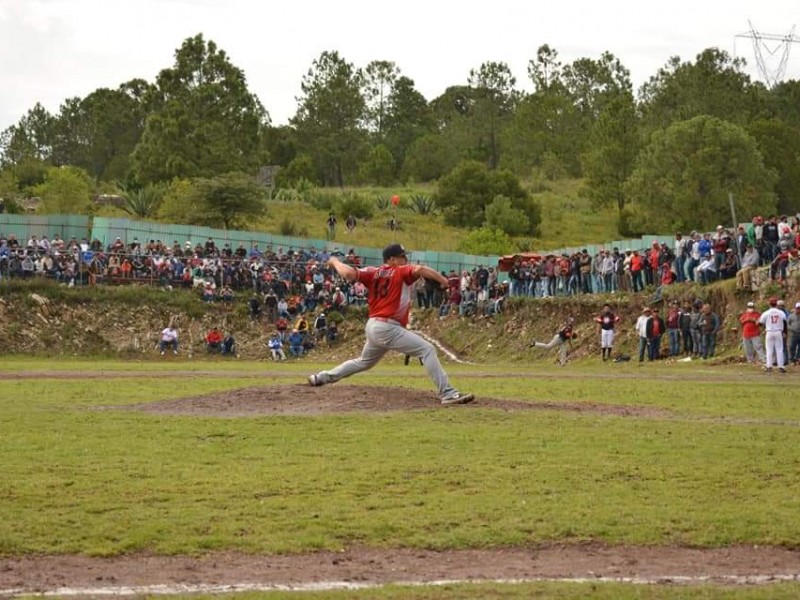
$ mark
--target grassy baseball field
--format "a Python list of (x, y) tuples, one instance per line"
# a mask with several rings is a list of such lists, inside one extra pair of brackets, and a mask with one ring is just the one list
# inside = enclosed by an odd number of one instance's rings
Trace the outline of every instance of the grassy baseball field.
[[(796, 547), (800, 541), (800, 407), (797, 374), (767, 376), (739, 365), (656, 365), (584, 363), (563, 368), (447, 365), (454, 383), (480, 397), (541, 405), (541, 410), (440, 409), (397, 412), (231, 417), (150, 413), (137, 410), (141, 404), (265, 385), (300, 386), (309, 372), (327, 365), (298, 362), (277, 366), (261, 362), (44, 360), (9, 357), (0, 362), (0, 554), (7, 557), (34, 554), (76, 554), (103, 556), (136, 553), (191, 555), (227, 550), (255, 553), (295, 553), (348, 547), (447, 549), (514, 547), (550, 542), (713, 547), (747, 544)], [(499, 598), (794, 598), (800, 594), (798, 584), (729, 588), (529, 583), (314, 593), (310, 597)], [(348, 380), (349, 384), (431, 389), (422, 369), (404, 368), (399, 360), (389, 360), (373, 371)]]

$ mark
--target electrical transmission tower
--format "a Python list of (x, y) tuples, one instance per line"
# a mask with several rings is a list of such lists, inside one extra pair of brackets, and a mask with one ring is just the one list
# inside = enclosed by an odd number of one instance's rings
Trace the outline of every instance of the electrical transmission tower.
[[(734, 39), (734, 46), (737, 38), (746, 38), (751, 40), (756, 61), (758, 71), (768, 88), (772, 87), (781, 82), (785, 74), (792, 45), (800, 43), (800, 38), (794, 33), (795, 25), (787, 35), (759, 33), (749, 20), (750, 31), (736, 35)], [(778, 66), (772, 67), (776, 61)]]

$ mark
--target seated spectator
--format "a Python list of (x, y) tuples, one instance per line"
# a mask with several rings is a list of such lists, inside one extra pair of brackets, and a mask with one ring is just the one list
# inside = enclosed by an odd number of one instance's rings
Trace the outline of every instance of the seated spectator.
[(344, 293), (340, 287), (335, 287), (334, 293), (331, 298), (331, 308), (340, 312), (344, 311), (346, 307), (346, 297)]
[(286, 355), (283, 349), (283, 344), (280, 332), (274, 332), (270, 338), (267, 345), (270, 350), (272, 360), (286, 360)]
[(215, 291), (212, 282), (206, 281), (204, 285), (203, 285), (201, 297), (203, 301), (207, 302), (211, 302), (215, 301), (216, 297)]
[(289, 336), (288, 340), (290, 356), (291, 355), (294, 357), (299, 357), (303, 356), (304, 350), (303, 341), (304, 343), (304, 336), (298, 330), (294, 329)]
[(220, 292), (219, 297), (224, 302), (232, 302), (234, 299), (234, 293), (230, 286), (225, 285)]
[(705, 254), (699, 265), (695, 269), (695, 281), (703, 285), (713, 282), (716, 278), (716, 270), (714, 258), (709, 254)]
[(224, 338), (222, 332), (216, 327), (212, 327), (207, 333), (205, 337), (206, 347), (209, 352), (219, 353), (221, 351)]
[(227, 356), (236, 356), (236, 344), (235, 339), (232, 334), (227, 334), (224, 338), (220, 350), (222, 355)]
[(165, 329), (162, 330), (159, 345), (161, 355), (164, 355), (167, 348), (172, 346), (173, 353), (178, 355), (178, 332), (172, 325), (168, 325)]
[(281, 298), (277, 303), (277, 314), (279, 318), (290, 319), (292, 318), (290, 314), (288, 309), (289, 307), (288, 303), (285, 298)]
[(294, 329), (301, 333), (304, 337), (309, 331), (309, 324), (303, 313), (297, 319), (294, 324)]
[(329, 344), (336, 342), (338, 339), (338, 327), (336, 322), (329, 322), (326, 333), (326, 339)]
[(725, 257), (720, 265), (720, 279), (727, 279), (735, 277), (738, 269), (737, 259), (733, 249), (729, 248), (725, 251)]

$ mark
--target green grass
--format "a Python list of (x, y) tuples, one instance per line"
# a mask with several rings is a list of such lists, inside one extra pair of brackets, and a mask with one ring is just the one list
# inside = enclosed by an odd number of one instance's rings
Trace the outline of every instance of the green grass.
[[(800, 481), (800, 419), (787, 379), (758, 378), (748, 383), (719, 381), (724, 371), (682, 370), (681, 380), (598, 379), (593, 372), (553, 374), (542, 368), (538, 377), (512, 377), (504, 367), (480, 367), (486, 378), (465, 367), (450, 369), (457, 384), (483, 396), (538, 401), (610, 403), (662, 407), (674, 413), (668, 417), (639, 418), (561, 411), (432, 410), (412, 413), (218, 419), (207, 417), (160, 415), (121, 410), (94, 410), (99, 407), (153, 401), (268, 383), (300, 384), (312, 364), (293, 367), (298, 376), (252, 378), (264, 365), (239, 363), (229, 377), (153, 377), (161, 363), (14, 360), (3, 370), (128, 370), (131, 378), (70, 380), (41, 378), (3, 381), (0, 387), (0, 499), (0, 553), (81, 553), (101, 555), (125, 552), (194, 553), (228, 548), (250, 552), (295, 552), (360, 544), (376, 547), (462, 548), (595, 540), (611, 543), (719, 546), (740, 543), (798, 545), (800, 523), (795, 517)], [(431, 388), (421, 371), (409, 375), (391, 363), (350, 382)]]

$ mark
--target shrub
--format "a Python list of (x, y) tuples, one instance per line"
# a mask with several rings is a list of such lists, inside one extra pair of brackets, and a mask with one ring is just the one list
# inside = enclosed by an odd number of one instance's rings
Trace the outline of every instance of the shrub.
[(352, 215), (358, 218), (371, 218), (374, 214), (374, 207), (368, 198), (354, 192), (343, 193), (340, 198), (334, 203), (336, 213), (343, 216)]
[(421, 194), (415, 194), (411, 196), (409, 208), (414, 212), (420, 215), (432, 215), (436, 213), (437, 207), (435, 200), (431, 197)]

